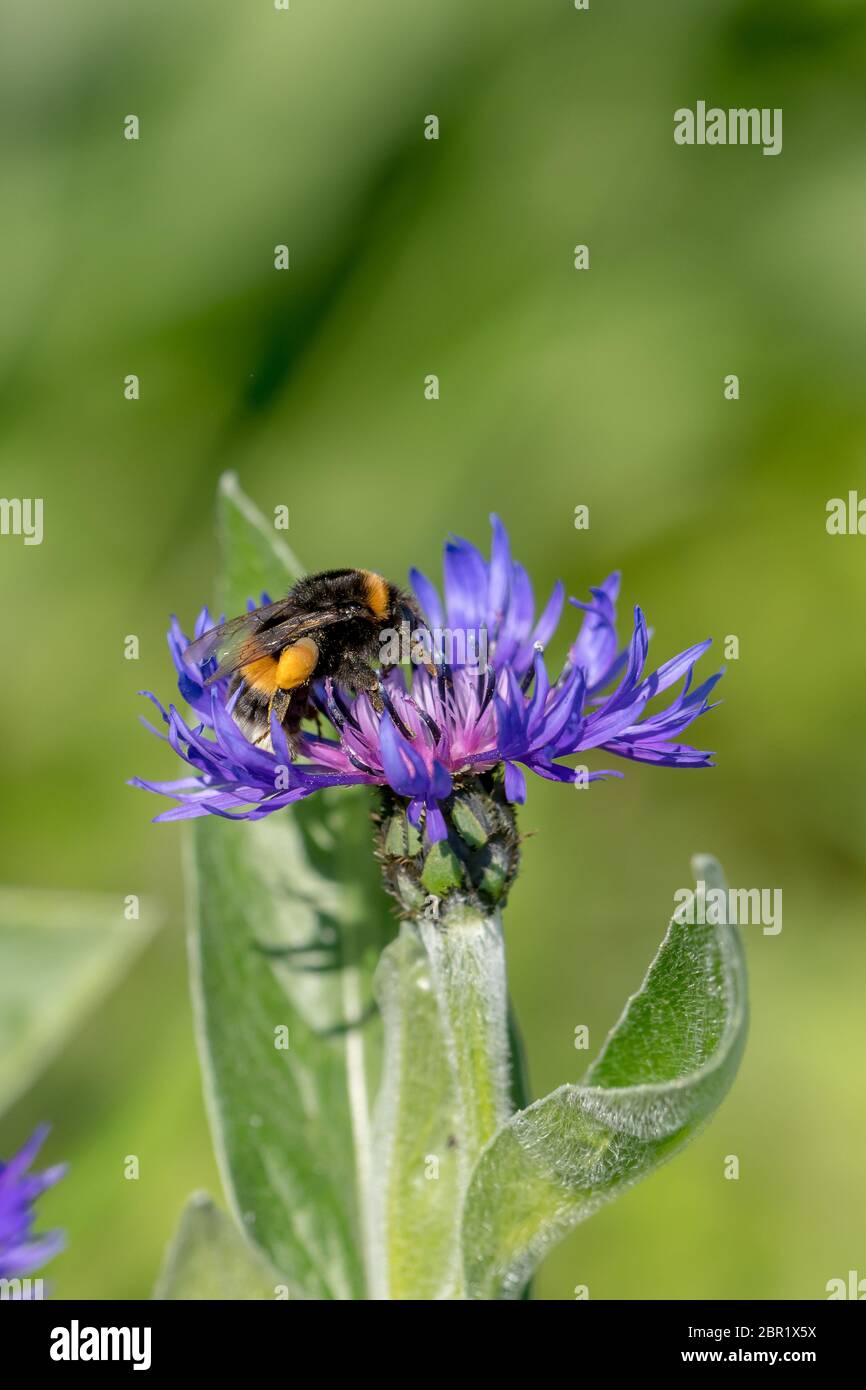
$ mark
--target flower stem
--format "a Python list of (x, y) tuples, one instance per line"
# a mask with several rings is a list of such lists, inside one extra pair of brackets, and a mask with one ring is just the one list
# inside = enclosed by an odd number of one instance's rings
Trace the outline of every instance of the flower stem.
[(472, 916), (443, 930), (432, 921), (421, 921), (419, 931), (431, 964), (433, 985), (439, 1009), (443, 1035), (455, 1077), (460, 1131), (457, 1137), (460, 1166), (466, 1185), (479, 1153), (509, 1113), (510, 1070), (508, 1028), (508, 1008), (504, 946), (499, 914), (490, 917)]
[(383, 1079), (376, 1110), (374, 1180), (374, 1297), (389, 1299), (458, 1299), (463, 1296), (462, 1214), (464, 1195), (480, 1152), (510, 1112), (508, 1011), (502, 931), (499, 917), (469, 913), (446, 928), (430, 919), (404, 923), (400, 936), (385, 952), (375, 981), (385, 1032)]
[(448, 838), (430, 844), (408, 819), (406, 802), (386, 792), (376, 816), (377, 848), (386, 887), (398, 903), (404, 921), (398, 939), (385, 949), (374, 984), (384, 1025), (383, 1079), (376, 1107), (374, 1148), (373, 1297), (392, 1299), (456, 1299), (463, 1295), (462, 1215), (464, 1198), (479, 1154), (512, 1110), (509, 1017), (504, 945), (500, 913), (518, 868), (519, 844), (513, 810), (505, 798), (501, 779), (489, 775), (464, 778), (443, 807)]

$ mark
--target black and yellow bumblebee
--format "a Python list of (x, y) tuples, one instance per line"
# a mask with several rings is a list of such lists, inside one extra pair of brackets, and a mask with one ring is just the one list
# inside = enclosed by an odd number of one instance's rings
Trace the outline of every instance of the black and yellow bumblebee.
[(375, 572), (358, 569), (334, 569), (304, 577), (279, 601), (261, 606), (208, 631), (186, 648), (185, 659), (199, 665), (216, 654), (219, 661), (207, 684), (230, 675), (229, 696), (241, 689), (232, 711), (236, 721), (249, 741), (269, 747), (272, 713), (284, 728), (292, 752), (303, 720), (316, 714), (310, 698), (312, 681), (328, 677), (358, 693), (367, 692), (375, 709), (381, 713), (387, 697), (374, 664), (379, 654), (382, 632), (398, 629), (404, 621), (417, 631), (427, 626), (415, 599)]

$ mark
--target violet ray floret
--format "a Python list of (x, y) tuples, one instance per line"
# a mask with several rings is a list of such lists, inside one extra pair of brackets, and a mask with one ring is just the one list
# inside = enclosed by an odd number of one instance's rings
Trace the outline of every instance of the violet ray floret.
[(38, 1174), (28, 1172), (48, 1132), (48, 1126), (41, 1126), (7, 1163), (0, 1161), (0, 1279), (14, 1279), (24, 1277), (38, 1269), (61, 1250), (65, 1242), (62, 1231), (54, 1231), (42, 1236), (33, 1233), (36, 1216), (34, 1205), (42, 1193), (59, 1181), (66, 1171), (66, 1165), (56, 1165)]

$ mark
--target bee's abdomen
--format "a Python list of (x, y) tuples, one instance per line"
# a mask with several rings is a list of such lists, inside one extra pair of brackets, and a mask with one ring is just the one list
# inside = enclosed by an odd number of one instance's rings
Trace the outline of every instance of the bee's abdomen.
[(268, 719), (271, 694), (249, 683), (237, 673), (230, 688), (231, 694), (240, 684), (242, 687), (232, 712), (235, 721), (243, 733), (250, 741), (257, 742), (268, 732), (269, 726)]

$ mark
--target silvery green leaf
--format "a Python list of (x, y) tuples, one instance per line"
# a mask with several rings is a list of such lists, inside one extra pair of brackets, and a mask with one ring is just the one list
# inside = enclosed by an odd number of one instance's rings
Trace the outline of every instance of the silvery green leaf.
[(124, 897), (20, 888), (0, 888), (0, 1112), (9, 1106), (33, 1081), (83, 1019), (117, 981), (158, 923), (158, 914), (152, 904), (138, 904), (139, 919), (126, 920)]
[[(337, 788), (256, 823), (206, 818), (195, 822), (191, 880), (195, 886), (191, 930), (192, 977), (207, 1101), (227, 1195), (250, 1237), (289, 1284), (294, 1295), (336, 1299), (363, 1298), (366, 1285), (364, 1262), (369, 1245), (366, 1199), (371, 1165), (369, 1095), (378, 1066), (381, 1029), (372, 996), (372, 973), (393, 926), (371, 849), (370, 802), (366, 789)], [(246, 599), (266, 590), (276, 597), (297, 577), (297, 565), (231, 477), (219, 489), (219, 531), (226, 549), (220, 599), (229, 615), (243, 611)]]
[(246, 1241), (231, 1218), (221, 1211), (205, 1193), (196, 1193), (190, 1197), (183, 1211), (152, 1295), (155, 1300), (186, 1301), (261, 1301), (287, 1297), (286, 1287)]
[[(565, 1085), (511, 1117), (484, 1151), (473, 1176), (464, 1213), (463, 1242), (468, 1297), (488, 1299), (517, 1297), (544, 1253), (579, 1222), (668, 1159), (706, 1123), (732, 1083), (744, 1046), (747, 1024), (745, 960), (735, 926), (691, 925), (674, 919), (638, 993), (633, 996), (581, 1085)], [(711, 888), (725, 886), (718, 862), (702, 855), (693, 861), (694, 876)]]

